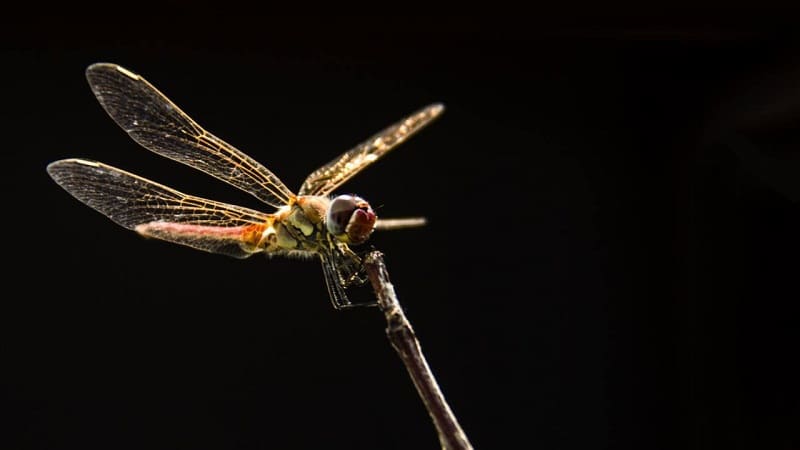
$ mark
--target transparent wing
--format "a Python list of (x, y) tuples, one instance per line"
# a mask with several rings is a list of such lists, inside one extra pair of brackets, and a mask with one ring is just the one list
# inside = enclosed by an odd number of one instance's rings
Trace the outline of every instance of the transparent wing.
[(134, 140), (149, 150), (207, 173), (253, 195), (260, 200), (275, 207), (280, 207), (290, 202), (294, 195), (278, 178), (262, 165), (242, 152), (202, 128), (153, 86), (140, 76), (114, 64), (101, 63), (91, 65), (85, 73), (93, 92), (105, 110)]
[(398, 145), (428, 124), (442, 113), (444, 109), (443, 104), (432, 104), (418, 111), (376, 134), (361, 144), (343, 154), (336, 159), (321, 167), (308, 176), (299, 191), (299, 195), (327, 195), (343, 183)]
[(273, 222), (273, 216), (253, 210), (184, 194), (168, 187), (102, 163), (78, 159), (65, 159), (48, 164), (48, 172), (55, 181), (77, 199), (108, 217), (119, 225), (145, 235), (207, 251), (243, 258), (261, 250), (255, 247), (262, 231)]

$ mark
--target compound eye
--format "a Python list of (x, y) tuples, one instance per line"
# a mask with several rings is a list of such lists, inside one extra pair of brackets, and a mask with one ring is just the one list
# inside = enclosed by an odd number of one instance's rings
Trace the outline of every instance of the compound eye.
[(327, 227), (329, 232), (335, 236), (341, 235), (344, 233), (353, 213), (357, 208), (358, 201), (355, 197), (347, 195), (342, 195), (334, 198), (331, 202), (327, 212)]

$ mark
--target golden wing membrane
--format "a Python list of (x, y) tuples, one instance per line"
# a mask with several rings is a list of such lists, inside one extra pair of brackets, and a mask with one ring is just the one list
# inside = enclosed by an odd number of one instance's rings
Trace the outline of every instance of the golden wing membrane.
[(92, 90), (107, 113), (139, 144), (156, 153), (202, 171), (249, 193), (262, 201), (275, 207), (280, 207), (291, 202), (295, 195), (278, 178), (260, 163), (202, 128), (165, 96), (142, 77), (116, 64), (98, 63), (90, 66), (85, 73)]
[(259, 250), (245, 240), (245, 236), (255, 236), (272, 222), (273, 216), (246, 208), (188, 195), (168, 187), (103, 163), (79, 159), (67, 159), (51, 163), (47, 168), (48, 172), (55, 181), (77, 199), (124, 227), (148, 236), (206, 251), (242, 258), (246, 257)]
[(313, 172), (307, 177), (299, 191), (299, 195), (327, 195), (369, 165), (430, 123), (444, 111), (444, 105), (436, 103), (428, 106), (412, 114), (398, 122), (374, 135), (363, 143), (344, 153), (337, 158)]

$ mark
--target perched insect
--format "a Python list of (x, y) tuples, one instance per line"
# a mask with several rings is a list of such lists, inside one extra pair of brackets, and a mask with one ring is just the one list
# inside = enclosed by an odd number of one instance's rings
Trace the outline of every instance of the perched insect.
[[(142, 77), (118, 65), (101, 63), (89, 66), (85, 74), (93, 92), (107, 113), (137, 142), (149, 150), (202, 171), (249, 193), (277, 210), (267, 213), (185, 194), (163, 185), (103, 163), (80, 159), (59, 160), (48, 165), (47, 171), (55, 181), (77, 199), (105, 215), (118, 224), (144, 235), (210, 252), (241, 258), (263, 252), (269, 255), (316, 256), (321, 260), (326, 283), (332, 303), (337, 309), (355, 305), (346, 297), (345, 288), (365, 282), (360, 256), (349, 247), (364, 243), (375, 229), (383, 225), (368, 203), (360, 197), (348, 195), (328, 196), (339, 186), (439, 116), (445, 108), (440, 104), (433, 104), (414, 113), (380, 132), (310, 174), (296, 195), (264, 166), (234, 147), (206, 131)], [(383, 228), (419, 225), (418, 221), (384, 221)]]

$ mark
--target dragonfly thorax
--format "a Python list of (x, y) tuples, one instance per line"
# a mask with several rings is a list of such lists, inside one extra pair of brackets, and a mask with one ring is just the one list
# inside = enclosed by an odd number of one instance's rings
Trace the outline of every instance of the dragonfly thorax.
[(259, 245), (269, 252), (282, 251), (300, 251), (317, 252), (320, 247), (328, 247), (335, 242), (346, 244), (360, 244), (366, 241), (373, 231), (377, 217), (367, 202), (359, 197), (342, 195), (331, 199), (325, 196), (298, 196), (292, 205), (281, 209), (274, 215), (275, 219), (272, 225), (264, 229)]

